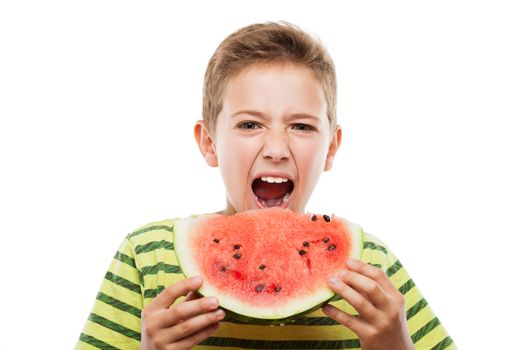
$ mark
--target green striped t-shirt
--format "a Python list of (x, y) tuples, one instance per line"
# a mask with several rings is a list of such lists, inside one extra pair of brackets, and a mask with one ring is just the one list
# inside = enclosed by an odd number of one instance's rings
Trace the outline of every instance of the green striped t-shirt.
[[(184, 279), (174, 252), (174, 239), (178, 219), (169, 219), (148, 224), (129, 234), (118, 249), (106, 274), (92, 309), (75, 349), (139, 349), (141, 334), (141, 310), (153, 300), (165, 287)], [(244, 324), (231, 319), (223, 320), (218, 331), (195, 348), (198, 349), (360, 349), (359, 341), (355, 333), (325, 316), (321, 310), (317, 310), (292, 323), (281, 326), (267, 326)], [(370, 234), (363, 232), (364, 246), (361, 260), (382, 269), (405, 297), (407, 324), (413, 341), (417, 349), (456, 349), (454, 343), (419, 291), (403, 266), (386, 245)], [(343, 299), (331, 303), (339, 308), (356, 315), (356, 311)]]

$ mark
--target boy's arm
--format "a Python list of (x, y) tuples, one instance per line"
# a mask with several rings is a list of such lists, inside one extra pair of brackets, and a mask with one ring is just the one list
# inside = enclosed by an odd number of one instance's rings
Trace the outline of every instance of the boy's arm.
[(112, 261), (103, 281), (93, 307), (75, 348), (80, 350), (97, 348), (112, 349), (139, 349), (141, 334), (141, 313), (143, 306), (143, 299), (140, 281), (139, 273), (135, 264), (135, 255), (130, 241), (126, 238), (119, 248)]
[[(142, 313), (142, 337), (141, 350), (178, 349), (182, 350), (191, 349), (219, 329), (219, 321), (224, 318), (225, 314), (223, 310), (218, 308), (219, 304), (217, 299), (213, 297), (200, 297), (196, 293), (202, 284), (202, 277), (195, 276), (175, 283), (166, 288), (154, 299), (152, 303), (145, 307)], [(182, 303), (173, 305), (174, 301), (186, 295)]]
[[(144, 268), (136, 259), (134, 246), (127, 238), (121, 245), (114, 257), (106, 274), (92, 310), (76, 345), (76, 349), (148, 349), (157, 349), (175, 347), (179, 349), (189, 349), (218, 330), (219, 322), (224, 316), (224, 310), (218, 310), (218, 301), (213, 297), (199, 298), (193, 293), (187, 293), (199, 289), (202, 279), (184, 279), (168, 286), (153, 299), (149, 305), (145, 305), (143, 291), (139, 269)], [(181, 303), (174, 305), (175, 301), (187, 295)]]
[[(361, 260), (367, 264), (355, 260), (339, 278), (343, 283), (333, 287), (338, 294), (361, 313), (359, 318), (345, 313), (338, 309), (329, 307), (324, 310), (328, 316), (354, 330), (360, 338), (363, 349), (373, 349), (375, 344), (383, 346), (379, 341), (389, 338), (390, 346), (395, 342), (399, 342), (409, 349), (412, 342), (416, 349), (456, 349), (454, 343), (419, 291), (403, 266), (386, 245), (373, 236), (365, 234), (365, 248)], [(384, 319), (391, 319), (386, 324)], [(374, 334), (380, 337), (378, 341)]]
[(401, 350), (415, 350), (414, 346), (408, 330), (404, 308), (404, 300), (403, 296), (388, 279), (381, 269), (353, 259), (348, 262), (346, 270), (341, 271), (327, 282), (331, 288), (358, 311), (359, 317), (351, 315), (331, 305), (324, 306), (323, 311), (330, 317), (355, 332), (358, 336), (363, 350), (378, 350), (390, 348)]

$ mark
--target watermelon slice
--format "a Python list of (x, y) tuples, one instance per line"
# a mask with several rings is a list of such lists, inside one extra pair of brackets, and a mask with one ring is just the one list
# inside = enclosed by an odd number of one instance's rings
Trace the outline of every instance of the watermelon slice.
[(248, 211), (230, 216), (224, 216), (215, 214), (179, 220), (175, 229), (175, 251), (183, 273), (188, 276), (200, 275), (204, 282), (199, 292), (205, 296), (216, 296), (222, 308), (236, 315), (239, 319), (265, 323), (279, 323), (292, 320), (323, 305), (335, 296), (326, 283), (329, 277), (344, 267), (349, 258), (360, 258), (362, 247), (362, 231), (359, 226), (334, 216), (299, 214), (287, 209), (269, 208)]

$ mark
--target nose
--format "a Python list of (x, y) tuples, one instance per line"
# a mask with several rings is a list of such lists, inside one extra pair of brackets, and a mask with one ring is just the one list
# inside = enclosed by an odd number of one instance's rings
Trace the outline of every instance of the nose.
[(286, 135), (280, 132), (269, 132), (266, 136), (263, 151), (262, 153), (264, 158), (272, 161), (277, 162), (288, 159), (290, 156), (288, 141), (288, 139)]

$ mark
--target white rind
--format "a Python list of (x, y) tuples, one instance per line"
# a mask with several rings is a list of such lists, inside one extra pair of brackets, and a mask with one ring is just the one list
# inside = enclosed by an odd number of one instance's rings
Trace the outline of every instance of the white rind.
[[(311, 309), (330, 299), (334, 294), (331, 289), (327, 286), (318, 290), (315, 294), (308, 296), (308, 300), (300, 297), (289, 299), (284, 305), (267, 306), (260, 308), (255, 307), (251, 304), (246, 303), (232, 296), (227, 295), (215, 288), (212, 284), (207, 281), (198, 268), (199, 265), (192, 254), (192, 250), (190, 246), (191, 239), (187, 236), (194, 232), (193, 227), (203, 220), (205, 220), (218, 214), (213, 214), (194, 218), (188, 218), (177, 220), (175, 230), (175, 249), (179, 264), (185, 276), (190, 277), (200, 275), (203, 279), (203, 285), (199, 291), (203, 296), (216, 296), (219, 300), (220, 306), (236, 313), (249, 317), (261, 319), (280, 319), (289, 317)], [(361, 227), (354, 223), (344, 220), (347, 226), (352, 244), (352, 248), (349, 258), (360, 259), (363, 246), (363, 231)]]
[(361, 259), (361, 255), (363, 250), (363, 238), (364, 234), (363, 230), (361, 226), (355, 223), (344, 220), (347, 225), (352, 236), (351, 238), (352, 246), (350, 257), (356, 259)]

